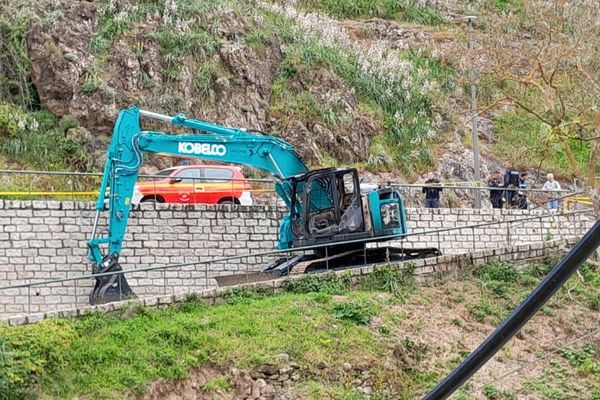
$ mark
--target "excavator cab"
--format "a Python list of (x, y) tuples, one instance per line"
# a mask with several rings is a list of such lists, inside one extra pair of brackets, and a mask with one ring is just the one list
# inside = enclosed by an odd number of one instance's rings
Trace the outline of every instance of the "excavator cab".
[(325, 243), (342, 242), (385, 235), (396, 235), (406, 233), (406, 219), (401, 197), (395, 189), (372, 187), (361, 189), (357, 170), (353, 168), (338, 169), (334, 168), (326, 168), (312, 171), (290, 178), (292, 189), (290, 219), (293, 240), (281, 247), (299, 247)]

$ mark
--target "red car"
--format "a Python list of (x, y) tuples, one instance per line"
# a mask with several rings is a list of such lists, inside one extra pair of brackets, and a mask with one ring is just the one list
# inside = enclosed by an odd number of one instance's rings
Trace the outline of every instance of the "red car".
[(134, 189), (132, 204), (150, 201), (169, 203), (192, 204), (198, 203), (217, 204), (229, 204), (252, 205), (252, 198), (250, 192), (251, 186), (242, 173), (240, 167), (217, 165), (194, 165), (169, 168), (155, 174), (166, 177), (164, 179), (158, 178), (150, 178), (146, 181), (137, 183)]

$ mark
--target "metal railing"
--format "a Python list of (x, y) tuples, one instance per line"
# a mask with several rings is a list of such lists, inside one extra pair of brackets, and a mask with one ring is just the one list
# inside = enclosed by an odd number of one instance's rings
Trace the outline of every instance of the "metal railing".
[[(0, 198), (8, 198), (25, 200), (49, 198), (59, 200), (96, 200), (102, 173), (92, 173), (56, 171), (0, 170), (0, 176), (7, 175), (12, 178), (8, 180), (0, 180)], [(590, 198), (583, 192), (572, 192), (568, 190), (551, 191), (539, 189), (497, 188), (470, 184), (466, 185), (462, 182), (430, 185), (426, 184), (411, 184), (387, 182), (387, 184), (400, 190), (408, 206), (419, 207), (423, 205), (421, 192), (423, 188), (432, 187), (443, 189), (441, 206), (449, 208), (462, 208), (461, 197), (471, 202), (476, 191), (488, 192), (492, 190), (523, 192), (528, 196), (529, 208), (545, 207), (549, 200), (555, 199), (562, 203), (566, 199), (564, 206), (571, 208), (579, 204), (586, 206), (593, 204)], [(248, 182), (254, 205), (283, 205), (273, 187), (274, 179), (236, 178), (191, 178), (184, 178), (193, 183), (189, 197), (175, 200), (179, 203), (203, 203), (201, 195), (219, 194), (223, 200), (238, 198), (241, 186)], [(160, 197), (165, 193), (164, 187), (158, 187), (167, 183), (157, 183), (170, 177), (162, 175), (139, 174), (140, 183), (150, 181), (154, 183), (153, 191), (147, 189), (147, 198)], [(226, 183), (229, 187), (222, 185), (204, 190), (204, 186), (211, 182)], [(43, 178), (48, 176), (56, 177), (51, 183)], [(452, 190), (453, 196), (445, 195)]]
[[(209, 276), (209, 266), (213, 264), (246, 259), (246, 275), (250, 272), (249, 267), (248, 258), (261, 258), (265, 256), (278, 256), (283, 255), (288, 261), (294, 254), (312, 252), (318, 249), (325, 249), (325, 255), (326, 269), (329, 270), (329, 259), (328, 250), (333, 245), (321, 244), (290, 249), (261, 251), (246, 254), (227, 256), (189, 262), (148, 267), (136, 269), (85, 275), (76, 277), (67, 277), (9, 285), (0, 287), (0, 294), (5, 291), (25, 288), (27, 292), (27, 314), (31, 314), (32, 287), (47, 286), (60, 283), (74, 282), (75, 302), (75, 308), (79, 307), (80, 301), (79, 288), (90, 289), (85, 286), (80, 286), (79, 282), (83, 280), (91, 281), (96, 278), (116, 275), (120, 277), (130, 274), (136, 274), (153, 271), (161, 271), (162, 279), (163, 294), (167, 295), (166, 270), (195, 266), (204, 266), (204, 286), (202, 290), (216, 287), (208, 284), (210, 279), (215, 279)], [(476, 229), (497, 225), (506, 225), (506, 231), (505, 241), (507, 246), (512, 245), (518, 233), (511, 235), (511, 225), (516, 224), (522, 224), (534, 221), (539, 221), (539, 242), (557, 239), (553, 236), (549, 238), (551, 233), (547, 230), (546, 237), (542, 223), (543, 219), (573, 216), (576, 229), (582, 229), (582, 233), (588, 229), (582, 226), (581, 215), (593, 213), (592, 209), (557, 214), (546, 214), (505, 221), (496, 221), (446, 228), (435, 229), (398, 235), (391, 235), (379, 238), (383, 241), (399, 241), (403, 250), (404, 242), (413, 237), (424, 236), (436, 236), (435, 240), (427, 240), (428, 244), (437, 242), (438, 249), (442, 248), (441, 234), (456, 231), (460, 234), (467, 229), (471, 231), (472, 246), (470, 250), (477, 251), (477, 236), (482, 235), (476, 233)], [(349, 244), (364, 243), (370, 239), (356, 239), (336, 243), (336, 246)], [(557, 234), (559, 240), (574, 235), (564, 235), (559, 227)], [(366, 247), (365, 249), (363, 266), (373, 264), (367, 262)], [(378, 247), (379, 243), (373, 244)], [(579, 220), (575, 221), (576, 216)]]
[[(276, 205), (277, 197), (273, 187), (274, 179), (241, 178), (183, 177), (181, 182), (173, 183), (190, 183), (191, 187), (179, 187), (178, 193), (173, 193), (169, 179), (176, 178), (163, 175), (139, 174), (138, 185), (142, 188), (144, 197), (142, 201), (146, 201), (153, 198), (163, 200), (167, 196), (184, 195), (179, 198), (171, 198), (169, 202), (176, 202), (181, 204), (206, 203), (215, 203), (219, 201), (230, 201), (234, 203), (240, 203), (241, 192), (250, 192), (254, 204), (267, 205)], [(44, 198), (50, 198), (60, 200), (82, 200), (93, 201), (97, 199), (102, 173), (93, 173), (52, 171), (0, 170), (0, 175), (21, 176), (28, 177), (24, 179), (16, 179), (19, 189), (10, 191), (11, 182), (3, 182), (0, 178), (0, 198), (11, 198), (24, 200)], [(42, 180), (46, 176), (59, 177), (50, 184)], [(204, 202), (200, 197), (204, 195)], [(37, 182), (37, 191), (35, 187)]]

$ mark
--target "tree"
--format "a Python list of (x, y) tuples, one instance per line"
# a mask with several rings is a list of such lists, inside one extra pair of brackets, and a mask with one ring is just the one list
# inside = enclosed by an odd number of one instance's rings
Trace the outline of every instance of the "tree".
[[(486, 21), (485, 35), (478, 35), (481, 74), (481, 78), (492, 82), (497, 91), (487, 108), (510, 105), (522, 110), (544, 126), (545, 143), (533, 145), (548, 145), (552, 143), (559, 143), (567, 158), (572, 176), (585, 179), (589, 186), (597, 185), (596, 177), (599, 169), (600, 145), (600, 2), (593, 0), (570, 1), (562, 0), (549, 1), (537, 0), (524, 0), (522, 7)], [(585, 149), (583, 163), (576, 158), (575, 150), (578, 146)]]

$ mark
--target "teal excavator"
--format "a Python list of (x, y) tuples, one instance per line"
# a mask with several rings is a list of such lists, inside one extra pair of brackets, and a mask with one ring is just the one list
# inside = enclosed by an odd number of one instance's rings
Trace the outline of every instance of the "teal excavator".
[[(96, 209), (91, 238), (88, 242), (89, 256), (94, 274), (104, 274), (97, 278), (90, 299), (92, 304), (114, 301), (134, 295), (123, 274), (107, 274), (122, 271), (119, 258), (131, 208), (131, 201), (144, 153), (157, 153), (182, 157), (203, 159), (254, 167), (269, 173), (274, 177), (276, 191), (289, 210), (281, 222), (279, 230), (279, 249), (288, 249), (315, 246), (315, 260), (323, 256), (321, 249), (326, 249), (328, 259), (337, 254), (340, 262), (349, 262), (348, 258), (359, 253), (367, 257), (367, 243), (385, 240), (408, 233), (403, 199), (395, 188), (370, 185), (369, 189), (360, 184), (357, 170), (353, 168), (329, 168), (310, 170), (290, 144), (279, 138), (267, 135), (260, 131), (231, 128), (187, 118), (183, 115), (169, 116), (134, 108), (120, 111), (108, 151)], [(190, 129), (193, 133), (177, 134), (142, 130), (141, 117), (157, 120), (179, 127)], [(279, 275), (288, 273), (295, 263), (308, 260), (306, 254), (289, 260), (280, 260), (265, 267), (265, 271)], [(107, 211), (108, 234), (102, 236), (97, 233), (101, 213)], [(383, 253), (390, 259), (390, 248), (368, 249), (372, 262)], [(428, 249), (412, 256), (421, 256), (433, 249)], [(319, 266), (317, 261), (312, 267)]]

